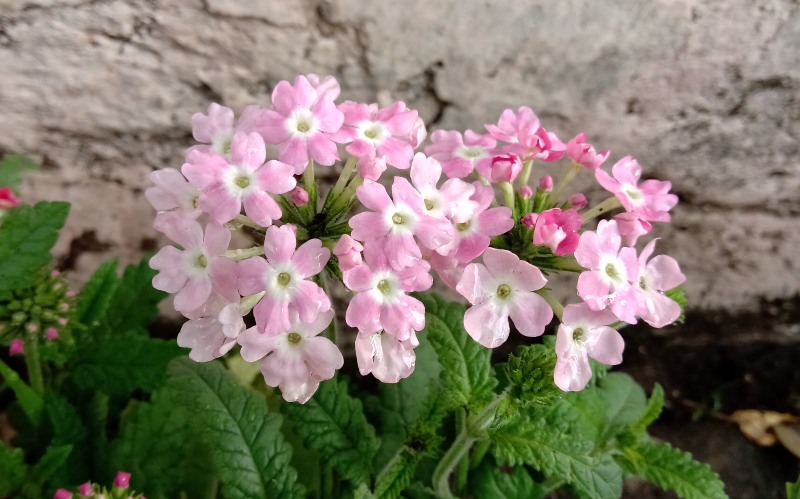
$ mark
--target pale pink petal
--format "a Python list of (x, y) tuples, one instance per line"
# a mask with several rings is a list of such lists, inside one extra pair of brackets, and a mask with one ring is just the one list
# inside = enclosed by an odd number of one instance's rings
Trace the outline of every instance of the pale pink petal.
[(218, 256), (228, 249), (231, 236), (230, 230), (218, 223), (213, 222), (209, 222), (205, 230), (204, 245), (207, 251), (210, 256)]
[(644, 309), (647, 313), (640, 313), (643, 320), (653, 327), (660, 328), (673, 323), (680, 317), (681, 311), (680, 306), (673, 300), (657, 291), (647, 293), (646, 299), (647, 307)]
[(297, 310), (301, 321), (306, 322), (311, 322), (317, 319), (320, 313), (329, 310), (331, 306), (329, 297), (324, 292), (318, 285), (310, 281), (302, 280), (297, 285), (297, 290), (291, 301), (291, 305)]
[(276, 201), (268, 194), (262, 191), (254, 190), (242, 198), (245, 214), (258, 224), (264, 227), (268, 227), (272, 225), (273, 221), (281, 218), (282, 212)]
[(242, 296), (251, 295), (265, 290), (265, 276), (271, 267), (263, 257), (253, 257), (238, 262), (238, 289)]
[(588, 355), (599, 362), (608, 365), (619, 365), (622, 361), (622, 356), (624, 348), (624, 341), (619, 332), (609, 327), (600, 327), (592, 330), (592, 334), (596, 336), (592, 340), (591, 347), (587, 349)]
[(199, 319), (189, 320), (183, 324), (177, 338), (177, 344), (181, 347), (191, 349), (189, 357), (196, 362), (207, 362), (220, 357), (229, 351), (236, 342), (224, 336), (221, 331), (222, 325), (212, 317), (205, 317)]
[(335, 344), (325, 337), (314, 337), (303, 340), (304, 348), (303, 357), (310, 371), (312, 376), (321, 381), (332, 378), (337, 370), (343, 366), (343, 356)]
[(432, 217), (426, 216), (421, 216), (415, 229), (415, 234), (419, 240), (426, 248), (434, 250), (447, 244), (453, 239), (455, 230), (452, 224), (446, 220), (438, 220)]
[(603, 253), (601, 252), (597, 233), (592, 231), (586, 231), (581, 234), (577, 247), (574, 254), (577, 261), (580, 265), (588, 269), (598, 269), (600, 264), (600, 259)]
[(347, 325), (358, 329), (360, 333), (374, 333), (381, 330), (380, 317), (380, 304), (375, 301), (365, 292), (356, 295), (350, 302), (346, 311), (346, 321)]
[(352, 230), (352, 237), (360, 241), (373, 241), (382, 237), (388, 233), (389, 229), (386, 225), (384, 218), (381, 214), (373, 212), (362, 212), (351, 217), (349, 223)]
[(392, 268), (398, 269), (414, 265), (422, 258), (421, 250), (411, 235), (390, 235), (385, 238), (384, 252)]
[(265, 142), (269, 144), (281, 144), (288, 140), (291, 136), (286, 127), (286, 117), (276, 111), (267, 109), (263, 111), (260, 117), (256, 122), (255, 128), (258, 133), (263, 137)]
[(493, 299), (470, 307), (466, 312), (464, 318), (464, 326), (466, 330), (475, 341), (488, 348), (494, 348), (505, 342), (509, 336), (510, 328), (507, 315), (493, 303)]
[(296, 247), (296, 236), (291, 227), (285, 225), (280, 227), (272, 226), (268, 228), (265, 236), (264, 247), (264, 253), (268, 261), (273, 265), (280, 263), (290, 262)]
[(377, 153), (383, 156), (388, 164), (399, 169), (409, 169), (412, 157), (414, 153), (413, 148), (409, 143), (392, 137), (388, 137), (377, 147)]
[(237, 196), (233, 196), (229, 193), (227, 188), (221, 183), (216, 183), (211, 186), (200, 195), (199, 202), (199, 206), (204, 212), (208, 213), (211, 218), (220, 223), (226, 223), (234, 219), (241, 211), (241, 198)]
[(317, 274), (324, 268), (330, 257), (331, 253), (329, 249), (324, 247), (319, 239), (312, 239), (298, 247), (291, 259), (300, 277), (304, 279)]
[(578, 279), (577, 288), (578, 295), (587, 303), (592, 310), (600, 310), (606, 308), (607, 304), (606, 300), (611, 290), (610, 285), (603, 281), (596, 271), (588, 271), (580, 274)]
[(513, 228), (514, 222), (511, 216), (512, 214), (510, 209), (506, 207), (491, 208), (481, 213), (477, 217), (478, 230), (483, 234), (488, 236), (493, 237), (506, 233)]
[(182, 313), (188, 313), (200, 307), (210, 297), (212, 286), (210, 278), (190, 278), (182, 289), (175, 295), (174, 302), (175, 309)]
[(488, 299), (490, 295), (488, 287), (494, 280), (487, 268), (481, 264), (474, 263), (466, 265), (461, 278), (456, 286), (456, 291), (463, 296), (472, 304), (482, 303)]
[(329, 326), (335, 315), (335, 313), (332, 309), (328, 309), (327, 311), (321, 312), (315, 320), (307, 323), (299, 321), (299, 317), (295, 311), (290, 314), (293, 325), (292, 330), (305, 338), (313, 337), (324, 331)]
[(473, 260), (479, 256), (489, 247), (490, 241), (490, 237), (480, 233), (476, 233), (462, 238), (454, 256), (460, 263), (467, 263)]
[(185, 248), (193, 248), (200, 247), (203, 242), (203, 231), (199, 223), (192, 218), (184, 214), (178, 213), (166, 213), (157, 218), (157, 222), (154, 226), (156, 230), (162, 232), (173, 241)]
[(265, 295), (254, 308), (253, 313), (259, 328), (264, 334), (271, 335), (277, 335), (288, 331), (291, 326), (289, 318), (289, 302), (285, 301), (272, 299), (269, 295)]
[(323, 99), (314, 107), (314, 116), (317, 120), (319, 125), (319, 129), (326, 134), (333, 134), (339, 131), (343, 124), (344, 120), (344, 115), (330, 99)]
[(298, 105), (294, 96), (294, 89), (288, 81), (282, 80), (274, 88), (271, 96), (273, 105), (278, 112), (284, 116), (290, 114), (293, 109)]
[(223, 172), (228, 168), (228, 162), (221, 156), (215, 153), (202, 153), (198, 151), (190, 153), (188, 157), (188, 162), (184, 164), (181, 169), (182, 174), (187, 178), (190, 184), (199, 189), (204, 189), (213, 183), (218, 181)]
[(212, 142), (216, 135), (222, 131), (232, 130), (234, 122), (234, 114), (231, 109), (215, 103), (209, 105), (207, 116), (200, 113), (196, 113), (192, 115), (192, 129), (193, 137), (199, 142), (208, 144)]
[(371, 285), (373, 274), (368, 265), (361, 264), (356, 266), (349, 270), (343, 273), (343, 280), (348, 289), (358, 292), (366, 291)]
[(516, 292), (519, 296), (515, 296), (514, 303), (511, 303), (509, 309), (509, 315), (515, 326), (520, 333), (526, 336), (533, 337), (541, 335), (544, 331), (545, 327), (549, 324), (553, 317), (553, 311), (544, 299), (540, 296), (532, 292)]
[(554, 381), (557, 386), (564, 391), (581, 391), (587, 384), (592, 376), (591, 368), (587, 356), (585, 354), (575, 357), (558, 358), (554, 372)]
[(388, 194), (384, 186), (375, 182), (366, 182), (357, 188), (356, 193), (359, 200), (367, 209), (378, 212), (383, 212), (393, 207), (394, 203)]
[(227, 300), (238, 302), (240, 297), (238, 291), (238, 275), (239, 267), (235, 262), (224, 257), (217, 257), (211, 260), (211, 281), (215, 292)]
[(261, 168), (256, 173), (258, 180), (258, 187), (267, 192), (275, 194), (282, 194), (290, 191), (296, 187), (296, 180), (294, 176), (294, 166), (275, 160), (270, 160)]
[(429, 187), (435, 189), (441, 175), (442, 171), (441, 165), (436, 159), (426, 157), (423, 153), (418, 153), (414, 155), (411, 165), (410, 176), (414, 185), (418, 189), (425, 187)]
[(671, 257), (664, 255), (659, 255), (648, 261), (647, 268), (652, 277), (653, 283), (657, 290), (668, 291), (682, 284), (686, 279), (684, 274), (682, 273), (676, 260)]
[(230, 155), (232, 163), (239, 165), (248, 166), (255, 169), (263, 165), (266, 159), (266, 151), (263, 138), (258, 134), (254, 132), (247, 134), (243, 132), (238, 132), (233, 137), (231, 142)]
[(306, 139), (302, 138), (289, 138), (289, 139), (281, 143), (279, 147), (279, 161), (295, 166), (295, 174), (302, 173), (309, 160), (308, 151), (308, 145)]
[(328, 137), (321, 133), (318, 133), (310, 139), (308, 145), (311, 157), (320, 165), (330, 166), (340, 159), (339, 157), (336, 144)]
[(254, 362), (263, 358), (276, 349), (277, 345), (280, 340), (280, 336), (267, 335), (259, 331), (257, 327), (251, 327), (239, 335), (236, 341), (241, 345), (240, 353), (243, 359), (248, 362)]

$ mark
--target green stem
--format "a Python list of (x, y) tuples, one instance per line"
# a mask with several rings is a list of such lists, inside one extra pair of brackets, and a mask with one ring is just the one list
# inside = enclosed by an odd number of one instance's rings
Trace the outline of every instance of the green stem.
[(256, 246), (251, 248), (241, 249), (228, 250), (223, 253), (223, 256), (227, 258), (232, 260), (237, 261), (243, 260), (255, 256), (260, 256), (264, 254), (263, 246)]
[(473, 451), (470, 457), (469, 469), (475, 469), (480, 465), (488, 451), (492, 442), (488, 439), (484, 439), (477, 442)]
[(515, 202), (514, 192), (512, 184), (508, 182), (503, 181), (499, 184), (504, 195), (504, 204), (508, 207), (513, 211), (514, 210)]
[[(458, 496), (461, 496), (466, 487), (467, 483), (469, 467), (469, 452), (467, 452), (459, 460), (455, 470), (456, 478), (455, 491)], [(458, 431), (466, 431), (466, 410), (462, 408), (456, 412), (456, 420)]]
[(93, 429), (91, 436), (91, 440), (93, 468), (96, 470), (105, 470), (108, 464), (107, 459), (107, 421), (109, 409), (109, 396), (100, 392), (95, 392), (89, 404), (89, 428)]
[(26, 340), (24, 346), (24, 354), (27, 366), (29, 381), (30, 385), (34, 392), (40, 396), (44, 395), (44, 381), (39, 346), (39, 339), (38, 334), (30, 334)]
[(466, 424), (451, 446), (442, 458), (433, 473), (432, 483), (437, 494), (444, 497), (453, 497), (449, 484), (449, 478), (455, 468), (477, 440), (485, 438), (485, 431), (493, 422), (497, 407), (507, 395), (504, 391), (487, 405), (473, 418)]
[(536, 291), (552, 308), (554, 313), (560, 321), (562, 317), (563, 313), (563, 308), (562, 304), (551, 295), (548, 290), (543, 288)]
[(332, 189), (332, 196), (336, 196), (342, 192), (356, 167), (357, 163), (357, 158), (350, 156), (344, 166), (336, 183)]
[(339, 197), (333, 204), (330, 210), (331, 213), (336, 213), (343, 208), (352, 200), (356, 193), (357, 188), (363, 184), (364, 180), (359, 173), (357, 174), (344, 190)]
[(266, 229), (255, 222), (248, 217), (240, 214), (236, 216), (233, 220), (233, 222), (249, 227), (261, 232), (265, 232)]
[(28, 416), (29, 420), (35, 424), (39, 423), (43, 409), (43, 401), (40, 395), (35, 392), (30, 386), (21, 379), (17, 372), (0, 359), (0, 373), (9, 387), (11, 388), (24, 412)]
[(603, 201), (582, 214), (583, 225), (595, 218), (607, 212), (622, 206), (620, 201), (616, 196), (612, 196)]
[(315, 163), (313, 159), (309, 159), (309, 161), (303, 173), (303, 180), (304, 188), (306, 192), (311, 193), (311, 192), (315, 177), (315, 170), (314, 172)]
[(533, 164), (533, 160), (529, 160), (524, 162), (521, 172), (518, 178), (520, 187), (527, 185), (529, 180), (532, 169)]
[(552, 199), (557, 200), (561, 193), (584, 168), (580, 165), (574, 162), (572, 162), (569, 168), (565, 174), (559, 179), (555, 186), (553, 190), (550, 194)]

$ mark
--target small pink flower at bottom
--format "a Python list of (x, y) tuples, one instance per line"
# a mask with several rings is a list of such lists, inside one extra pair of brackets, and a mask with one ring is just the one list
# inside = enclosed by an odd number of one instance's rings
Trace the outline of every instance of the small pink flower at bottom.
[(371, 373), (378, 380), (385, 383), (395, 383), (404, 378), (408, 377), (414, 370), (416, 359), (414, 348), (419, 344), (414, 333), (408, 340), (402, 341), (382, 330), (375, 333), (359, 333), (355, 341), (355, 349), (360, 373), (365, 376)]
[(267, 385), (280, 388), (283, 397), (286, 401), (304, 403), (315, 393), (321, 381), (332, 378), (337, 370), (343, 366), (343, 356), (334, 343), (320, 334), (327, 328), (334, 316), (334, 312), (330, 310), (322, 313), (311, 323), (303, 323), (296, 312), (292, 310), (289, 329), (284, 333), (276, 335), (269, 335), (259, 332), (256, 327), (250, 328), (239, 336), (238, 341), (242, 347), (241, 354), (245, 361), (252, 362), (263, 359), (261, 370)]
[(350, 236), (346, 234), (341, 236), (333, 250), (333, 254), (337, 257), (339, 268), (343, 273), (363, 263), (362, 252), (364, 248), (362, 244), (355, 240)]
[(9, 355), (22, 355), (24, 352), (24, 341), (20, 339), (12, 339), (9, 345)]
[(464, 325), (466, 330), (474, 340), (489, 348), (493, 348), (505, 342), (510, 332), (509, 317), (521, 334), (531, 337), (541, 335), (546, 325), (552, 320), (553, 312), (545, 300), (533, 291), (543, 287), (547, 282), (539, 269), (528, 263), (521, 260), (510, 251), (488, 248), (483, 255), (483, 264), (468, 264), (456, 288), (458, 292), (468, 300), (472, 306), (465, 312)]
[(131, 476), (130, 473), (119, 471), (114, 480), (113, 485), (118, 488), (128, 489)]
[(55, 493), (53, 499), (70, 499), (74, 496), (73, 495), (72, 493), (64, 489), (58, 489)]
[(565, 308), (557, 334), (555, 351), (558, 358), (554, 373), (555, 384), (564, 391), (579, 391), (585, 387), (592, 375), (588, 357), (607, 365), (621, 364), (624, 342), (619, 332), (607, 326), (616, 321), (615, 315), (609, 310), (593, 311), (585, 303), (569, 305)]
[(635, 283), (644, 298), (643, 304), (638, 313), (640, 317), (653, 327), (658, 328), (671, 324), (679, 318), (681, 312), (680, 305), (663, 293), (680, 285), (685, 281), (685, 276), (681, 271), (676, 260), (666, 255), (659, 255), (649, 259), (655, 248), (657, 238), (647, 244), (639, 256), (639, 280)]
[(20, 200), (15, 196), (10, 188), (6, 187), (2, 187), (0, 190), (0, 210), (7, 210), (15, 208), (20, 205)]
[(87, 482), (79, 486), (79, 493), (83, 496), (92, 496), (94, 492), (94, 488), (91, 482)]
[(613, 219), (617, 222), (618, 229), (624, 245), (634, 247), (639, 237), (648, 234), (652, 228), (651, 224), (634, 213), (625, 212), (616, 215)]

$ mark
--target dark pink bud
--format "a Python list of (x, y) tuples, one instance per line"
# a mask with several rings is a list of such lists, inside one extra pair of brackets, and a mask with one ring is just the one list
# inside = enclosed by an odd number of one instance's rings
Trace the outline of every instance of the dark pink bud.
[(14, 339), (10, 342), (9, 349), (9, 355), (22, 355), (24, 352), (24, 341), (20, 339)]
[(569, 203), (571, 207), (578, 210), (582, 209), (588, 205), (588, 201), (586, 197), (581, 193), (577, 193), (569, 198)]
[(125, 489), (129, 487), (129, 482), (131, 477), (130, 473), (119, 471), (116, 476), (113, 483), (115, 487), (121, 488)]
[(554, 184), (552, 176), (544, 176), (540, 178), (539, 185), (539, 189), (545, 192), (552, 192)]
[(292, 200), (296, 205), (301, 206), (307, 204), (309, 200), (309, 196), (307, 191), (300, 187), (296, 187), (292, 192), (291, 197)]
[(6, 210), (15, 208), (20, 205), (20, 200), (14, 195), (10, 188), (4, 187), (0, 189), (0, 210)]
[(45, 330), (45, 334), (48, 340), (54, 340), (58, 338), (59, 334), (57, 329), (53, 327), (49, 327)]
[(532, 197), (533, 193), (532, 188), (526, 185), (520, 187), (517, 192), (522, 199), (529, 199)]
[(91, 482), (86, 482), (79, 487), (79, 493), (83, 496), (92, 496), (94, 491)]
[(72, 493), (64, 489), (58, 489), (55, 493), (53, 499), (70, 499), (74, 496), (73, 495)]
[(536, 221), (538, 217), (538, 214), (534, 213), (529, 213), (522, 217), (521, 222), (525, 226), (530, 229), (534, 228)]

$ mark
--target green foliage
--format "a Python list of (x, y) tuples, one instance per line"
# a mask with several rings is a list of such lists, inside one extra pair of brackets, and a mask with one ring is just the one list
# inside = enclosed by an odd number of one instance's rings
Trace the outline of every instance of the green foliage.
[(33, 276), (48, 264), (51, 258), (50, 251), (57, 239), (69, 211), (69, 204), (61, 202), (40, 202), (33, 206), (21, 206), (12, 210), (6, 215), (0, 228), (0, 294), (9, 292), (29, 284)]
[(51, 435), (50, 446), (70, 446), (72, 450), (58, 471), (53, 474), (53, 483), (68, 483), (78, 477), (86, 477), (89, 473), (88, 464), (89, 460), (88, 434), (87, 429), (76, 407), (65, 398), (57, 393), (47, 392), (44, 399), (49, 432)]
[(365, 418), (361, 401), (350, 396), (347, 391), (347, 385), (344, 381), (333, 379), (322, 383), (313, 397), (304, 404), (289, 404), (284, 406), (284, 411), (292, 420), (296, 431), (303, 439), (305, 445), (319, 453), (324, 463), (333, 467), (341, 477), (356, 484), (368, 482), (372, 468), (374, 458), (380, 445), (375, 435), (374, 429)]
[(642, 442), (639, 446), (624, 448), (624, 453), (618, 460), (626, 471), (641, 477), (657, 485), (663, 489), (675, 492), (680, 497), (687, 499), (707, 499), (726, 498), (723, 484), (716, 473), (712, 471), (708, 465), (694, 460), (689, 453), (676, 449), (665, 443), (657, 444), (650, 442)]
[(21, 408), (30, 422), (37, 424), (41, 419), (44, 403), (41, 397), (26, 383), (20, 377), (13, 369), (0, 359), (0, 375), (8, 386), (12, 389)]
[(24, 454), (22, 449), (18, 448), (9, 448), (4, 444), (0, 444), (0, 497), (7, 497), (19, 489), (24, 483), (28, 471), (27, 466), (24, 461)]
[(77, 301), (74, 312), (74, 319), (88, 328), (97, 327), (104, 320), (113, 296), (120, 284), (120, 280), (116, 275), (118, 264), (116, 260), (111, 260), (102, 264), (95, 272), (89, 281), (82, 290)]
[(75, 383), (79, 388), (89, 391), (98, 390), (110, 395), (126, 395), (137, 389), (152, 391), (158, 389), (163, 383), (167, 365), (172, 359), (184, 353), (175, 342), (145, 337), (131, 334), (121, 336), (103, 337), (92, 343), (82, 345), (75, 355), (73, 373)]
[(280, 434), (281, 416), (269, 412), (263, 395), (237, 383), (235, 379), (219, 362), (195, 363), (186, 358), (173, 360), (169, 367), (169, 379), (167, 385), (191, 415), (190, 424), (208, 446), (222, 485), (222, 495), (227, 498), (269, 497), (274, 498), (298, 497), (302, 495), (302, 488), (297, 482), (297, 472), (289, 466), (292, 451)]
[(681, 310), (681, 314), (675, 322), (678, 324), (683, 324), (685, 320), (685, 307), (687, 303), (687, 298), (686, 298), (684, 289), (681, 285), (677, 287), (672, 289), (665, 292), (665, 295), (669, 298), (678, 303)]
[(787, 499), (800, 499), (800, 477), (796, 482), (786, 482), (786, 493)]
[(592, 443), (581, 439), (579, 435), (571, 435), (564, 431), (563, 426), (553, 425), (542, 419), (533, 420), (524, 418), (495, 430), (492, 435), (496, 456), (510, 465), (525, 464), (532, 466), (548, 476), (561, 477), (568, 483), (582, 496), (594, 498), (618, 498), (622, 490), (622, 471), (609, 455), (596, 456), (591, 454)]
[(157, 272), (149, 267), (149, 257), (145, 257), (138, 265), (130, 265), (126, 267), (120, 282), (108, 306), (107, 325), (112, 334), (135, 330), (144, 330), (158, 315), (158, 303), (166, 297), (166, 293), (152, 288), (152, 280)]
[(14, 154), (6, 154), (0, 161), (0, 187), (10, 187), (14, 192), (18, 192), (18, 188), (21, 181), (21, 173), (26, 170), (37, 170), (40, 168), (39, 164), (24, 155)]
[(544, 498), (542, 491), (538, 490), (527, 470), (521, 466), (511, 468), (507, 467), (500, 468), (494, 463), (487, 460), (475, 472), (470, 481), (470, 489), (474, 497), (481, 498), (506, 499), (529, 499)]
[(387, 465), (384, 471), (376, 478), (376, 482), (374, 496), (379, 499), (395, 499), (399, 497), (403, 491), (411, 482), (414, 476), (417, 464), (422, 457), (420, 453), (414, 450), (404, 446), (396, 453), (394, 457)]
[(464, 306), (460, 304), (449, 302), (437, 294), (423, 294), (418, 296), (426, 308), (426, 328), (421, 334), (427, 334), (438, 356), (441, 367), (441, 380), (446, 398), (455, 406), (467, 406), (471, 409), (479, 408), (491, 399), (497, 382), (490, 364), (491, 350), (483, 347), (472, 339), (463, 328)]
[(538, 407), (550, 405), (563, 396), (563, 392), (554, 384), (553, 373), (557, 359), (553, 348), (540, 344), (520, 347), (515, 354), (510, 355), (508, 361), (503, 370), (503, 374), (506, 381), (509, 395), (508, 400), (510, 404), (525, 407)]
[(627, 430), (635, 437), (640, 437), (645, 434), (647, 427), (657, 420), (660, 415), (664, 405), (665, 397), (663, 389), (660, 385), (656, 383), (642, 415), (639, 420), (630, 425)]

